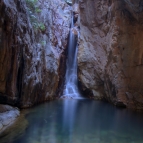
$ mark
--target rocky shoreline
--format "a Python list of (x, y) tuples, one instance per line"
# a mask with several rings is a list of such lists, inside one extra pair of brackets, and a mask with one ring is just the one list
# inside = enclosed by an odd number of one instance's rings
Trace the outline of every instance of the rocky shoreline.
[(7, 105), (4, 105), (0, 104), (0, 134), (3, 132), (9, 127), (13, 124), (20, 115), (20, 112), (18, 108)]

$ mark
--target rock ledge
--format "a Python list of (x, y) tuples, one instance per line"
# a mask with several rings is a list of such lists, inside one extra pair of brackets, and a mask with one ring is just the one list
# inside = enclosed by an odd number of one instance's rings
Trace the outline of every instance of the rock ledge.
[(18, 108), (7, 105), (2, 105), (1, 103), (0, 108), (0, 134), (8, 127), (13, 124), (18, 116), (20, 115), (20, 110), (19, 112)]

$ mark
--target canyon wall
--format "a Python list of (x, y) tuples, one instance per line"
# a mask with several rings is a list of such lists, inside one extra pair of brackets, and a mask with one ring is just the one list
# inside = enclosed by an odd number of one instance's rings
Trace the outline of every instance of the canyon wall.
[(56, 97), (63, 85), (62, 80), (64, 76), (65, 58), (65, 52), (67, 44), (67, 40), (69, 31), (71, 12), (71, 7), (66, 4), (64, 0), (46, 0), (38, 1), (35, 3), (31, 3), (30, 0), (1, 0), (0, 3), (0, 103), (14, 105), (22, 107), (28, 107), (40, 102)]
[[(63, 85), (65, 69), (65, 56), (71, 16), (71, 7), (66, 4), (64, 0), (44, 0), (38, 1), (34, 4), (28, 3), (31, 0), (1, 0), (0, 3), (0, 103), (15, 105), (21, 107), (28, 107), (40, 102), (56, 97), (63, 89)], [(143, 109), (143, 82), (142, 78), (143, 68), (143, 40), (143, 4), (142, 0), (79, 0), (79, 4), (80, 15), (78, 15), (77, 3), (74, 8), (75, 20), (78, 16), (78, 19), (76, 26), (80, 25), (80, 33), (78, 57), (78, 69), (79, 85), (81, 89), (86, 96), (92, 96), (96, 99), (104, 99), (118, 106), (126, 106), (138, 109)], [(78, 0), (73, 0), (76, 4)]]
[(83, 0), (79, 0), (80, 18), (80, 38), (79, 42), (78, 63), (78, 69), (79, 85), (83, 92), (90, 96), (92, 95), (95, 99), (105, 99), (113, 103), (118, 106), (127, 106), (131, 108), (143, 109), (143, 50), (143, 4), (142, 0)]

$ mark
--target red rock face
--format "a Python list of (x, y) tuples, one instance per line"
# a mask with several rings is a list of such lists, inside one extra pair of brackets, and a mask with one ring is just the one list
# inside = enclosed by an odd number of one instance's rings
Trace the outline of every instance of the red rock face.
[(106, 99), (116, 105), (123, 106), (127, 106), (132, 108), (143, 109), (143, 82), (142, 78), (143, 68), (143, 31), (143, 4), (141, 0), (136, 1), (132, 0), (79, 0), (80, 14), (80, 26), (81, 30), (79, 50), (78, 56), (79, 78), (82, 87), (84, 91), (90, 91), (90, 96), (92, 92), (92, 94), (95, 98), (100, 99)]
[(69, 31), (70, 19), (71, 15), (70, 8), (64, 1), (58, 0), (45, 0), (41, 2), (37, 3), (40, 10), (40, 12), (35, 15), (38, 22), (44, 26), (43, 30), (33, 28), (32, 25), (34, 25), (30, 19), (26, 6), (25, 1), (17, 1), (13, 0), (7, 1), (1, 0), (0, 3), (0, 103), (6, 103), (20, 106), (21, 107), (28, 107), (40, 102), (56, 97), (60, 88), (62, 84), (61, 80), (64, 75), (64, 67), (61, 71), (61, 66), (65, 65), (65, 51), (67, 43), (67, 39)]

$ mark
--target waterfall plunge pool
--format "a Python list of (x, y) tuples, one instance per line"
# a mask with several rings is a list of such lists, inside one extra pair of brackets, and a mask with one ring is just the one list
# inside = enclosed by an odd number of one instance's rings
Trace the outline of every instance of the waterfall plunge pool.
[[(143, 143), (143, 113), (135, 111), (131, 111), (128, 109), (119, 109), (114, 106), (104, 102), (87, 99), (75, 100), (71, 99), (61, 100), (51, 101), (26, 110), (22, 111), (22, 114), (25, 114), (25, 118), (18, 120), (9, 131), (11, 131), (4, 136), (0, 138), (0, 143)], [(22, 126), (26, 119), (28, 125)]]

